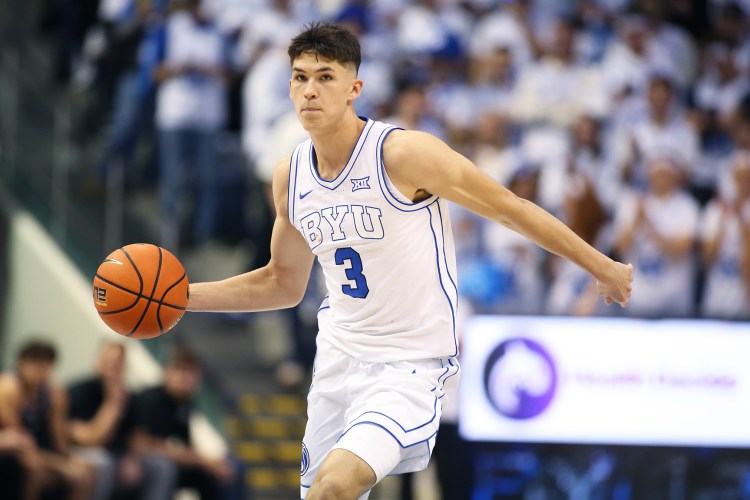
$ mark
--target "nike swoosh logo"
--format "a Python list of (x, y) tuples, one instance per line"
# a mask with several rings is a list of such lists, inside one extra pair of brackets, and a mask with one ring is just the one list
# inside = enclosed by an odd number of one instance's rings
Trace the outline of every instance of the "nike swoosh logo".
[(313, 191), (311, 190), (305, 193), (300, 193), (299, 195), (299, 199), (301, 200), (305, 198), (307, 196)]

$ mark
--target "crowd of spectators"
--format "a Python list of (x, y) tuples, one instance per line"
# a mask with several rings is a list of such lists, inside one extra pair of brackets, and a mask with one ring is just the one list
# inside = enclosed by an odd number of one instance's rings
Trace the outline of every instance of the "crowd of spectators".
[[(156, 168), (146, 182), (159, 187), (161, 243), (175, 249), (180, 243), (199, 244), (219, 236), (217, 222), (233, 216), (223, 212), (217, 151), (222, 137), (233, 136), (241, 142), (251, 183), (268, 187), (273, 165), (306, 135), (295, 122), (288, 94), (288, 41), (304, 23), (321, 18), (344, 23), (361, 35), (364, 59), (360, 72), (366, 89), (356, 104), (358, 114), (433, 133), (444, 139), (499, 181), (560, 217), (596, 247), (636, 266), (633, 299), (625, 314), (641, 317), (710, 317), (748, 319), (750, 267), (748, 184), (750, 137), (750, 46), (747, 3), (721, 0), (659, 2), (655, 0), (422, 0), (354, 1), (236, 0), (92, 0), (80, 4), (76, 16), (65, 10), (66, 2), (57, 2), (45, 18), (67, 50), (56, 45), (58, 77), (91, 94), (91, 120), (108, 131), (99, 172), (104, 180), (115, 164), (132, 173), (139, 141), (153, 145)], [(591, 300), (592, 286), (583, 273), (501, 228), (456, 209), (452, 216), (458, 241), (462, 293), (475, 311), (495, 313), (612, 314)]]
[(73, 500), (109, 500), (131, 498), (146, 500), (170, 500), (178, 489), (194, 490), (200, 499), (245, 500), (244, 479), (239, 463), (228, 457), (211, 458), (197, 452), (190, 430), (190, 421), (197, 389), (201, 380), (201, 367), (195, 354), (185, 348), (176, 348), (166, 365), (161, 383), (134, 393), (125, 382), (126, 350), (121, 343), (107, 342), (102, 345), (92, 375), (65, 387), (54, 381), (53, 373), (57, 350), (49, 342), (33, 340), (21, 347), (14, 370), (0, 375), (0, 498), (12, 500), (66, 499)]
[[(602, 251), (634, 265), (634, 292), (628, 309), (601, 306), (589, 275), (574, 265), (550, 255), (510, 231), (457, 208), (451, 211), (463, 300), (475, 312), (518, 314), (632, 315), (638, 317), (698, 317), (747, 320), (750, 316), (750, 6), (746, 0), (58, 0), (48, 2), (42, 25), (53, 43), (57, 84), (88, 96), (83, 136), (103, 138), (100, 163), (91, 167), (103, 184), (121, 166), (137, 188), (158, 190), (161, 243), (175, 252), (180, 245), (198, 245), (221, 236), (221, 221), (243, 215), (226, 211), (220, 154), (228, 136), (240, 143), (247, 168), (245, 196), (267, 195), (273, 166), (304, 138), (288, 96), (289, 63), (286, 46), (303, 24), (317, 19), (344, 23), (360, 35), (364, 58), (360, 71), (365, 90), (355, 104), (358, 114), (437, 135), (517, 194), (544, 206)], [(573, 464), (585, 481), (611, 464), (609, 454), (589, 449), (579, 463), (547, 460), (554, 489), (570, 483)], [(311, 364), (316, 305), (311, 298), (292, 317), (300, 362)], [(74, 454), (88, 466), (70, 465), (68, 491), (97, 487), (92, 470), (112, 470), (110, 460)], [(24, 433), (0, 430), (0, 471), (13, 470), (11, 455), (32, 446)], [(95, 420), (130, 405), (119, 389), (93, 382), (104, 398)], [(254, 220), (243, 229), (254, 241), (259, 266), (267, 256), (269, 220)], [(138, 478), (138, 488), (160, 488), (130, 466), (130, 455), (114, 453), (125, 472), (119, 487), (128, 487), (128, 477)], [(163, 441), (141, 435), (128, 446), (168, 450)], [(225, 463), (205, 467), (207, 479), (224, 477)], [(94, 415), (90, 401), (73, 430)], [(164, 403), (164, 389), (155, 389), (146, 399)], [(634, 450), (631, 469), (644, 471)], [(642, 491), (651, 491), (655, 482), (648, 480)], [(162, 477), (181, 477), (174, 469)], [(114, 433), (105, 442), (121, 442)]]

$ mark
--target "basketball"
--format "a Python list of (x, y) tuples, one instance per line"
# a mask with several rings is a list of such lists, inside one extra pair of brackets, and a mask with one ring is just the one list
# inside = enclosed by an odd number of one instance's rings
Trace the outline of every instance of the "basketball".
[(100, 264), (93, 282), (93, 298), (95, 307), (103, 321), (114, 331), (129, 338), (140, 339), (154, 338), (165, 333), (175, 326), (184, 314), (188, 301), (188, 278), (182, 264), (173, 254), (161, 247), (151, 244), (130, 244), (114, 251)]

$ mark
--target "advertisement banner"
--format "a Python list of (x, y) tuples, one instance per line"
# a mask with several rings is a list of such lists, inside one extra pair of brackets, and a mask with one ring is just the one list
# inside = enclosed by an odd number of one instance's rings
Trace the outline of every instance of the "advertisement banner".
[(604, 444), (750, 447), (750, 324), (708, 321), (551, 317), (503, 317), (477, 316), (466, 325), (461, 348), (462, 374), (459, 393), (461, 435), (470, 440)]

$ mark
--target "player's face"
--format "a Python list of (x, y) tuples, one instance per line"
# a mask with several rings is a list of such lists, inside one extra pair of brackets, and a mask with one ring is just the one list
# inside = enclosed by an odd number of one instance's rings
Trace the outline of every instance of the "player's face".
[(350, 104), (360, 95), (362, 87), (362, 81), (357, 79), (355, 68), (350, 65), (344, 65), (336, 61), (327, 60), (313, 53), (304, 53), (292, 63), (292, 77), (290, 81), (290, 96), (294, 104), (299, 119), (303, 127), (308, 131), (328, 128), (337, 125)]

